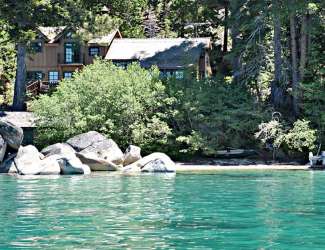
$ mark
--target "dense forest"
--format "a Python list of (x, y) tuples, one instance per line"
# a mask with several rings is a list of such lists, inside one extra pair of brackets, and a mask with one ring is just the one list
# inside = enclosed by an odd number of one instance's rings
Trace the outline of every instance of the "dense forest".
[[(124, 37), (140, 38), (169, 37), (211, 37), (213, 41), (211, 60), (214, 75), (210, 78), (198, 80), (187, 77), (181, 81), (173, 79), (162, 81), (163, 88), (153, 74), (149, 77), (142, 71), (143, 78), (150, 82), (159, 97), (147, 95), (148, 103), (132, 103), (125, 99), (125, 103), (101, 103), (115, 107), (127, 104), (129, 113), (116, 107), (118, 114), (134, 114), (132, 122), (107, 110), (101, 110), (105, 115), (91, 115), (98, 110), (91, 110), (92, 104), (87, 102), (87, 107), (81, 106), (70, 111), (80, 122), (65, 124), (40, 125), (41, 132), (40, 143), (45, 144), (68, 137), (77, 132), (96, 129), (118, 140), (122, 145), (137, 143), (149, 152), (161, 148), (175, 156), (194, 155), (213, 156), (217, 150), (225, 148), (251, 148), (270, 151), (275, 156), (295, 156), (298, 151), (305, 154), (310, 150), (318, 151), (325, 146), (325, 117), (324, 48), (325, 44), (324, 33), (324, 1), (300, 0), (270, 0), (266, 1), (242, 0), (231, 1), (222, 0), (105, 0), (84, 1), (80, 0), (19, 1), (15, 0), (0, 0), (0, 73), (2, 81), (3, 106), (7, 108), (13, 100), (12, 108), (19, 110), (24, 102), (25, 76), (24, 58), (35, 35), (35, 31), (38, 26), (50, 26), (65, 25), (86, 30), (83, 34), (91, 35), (116, 28), (122, 32)], [(51, 114), (61, 115), (67, 110), (58, 106), (53, 107), (53, 102), (63, 100), (74, 100), (69, 89), (78, 81), (78, 88), (91, 89), (87, 80), (92, 77), (79, 72), (74, 79), (62, 83), (56, 94), (36, 99), (30, 107), (41, 116), (47, 117)], [(132, 66), (126, 73), (118, 72), (121, 81), (127, 82), (137, 70)], [(97, 73), (105, 64), (109, 72), (117, 72), (104, 62), (97, 62), (91, 70)], [(139, 95), (147, 93), (135, 88), (143, 88), (140, 80), (134, 80), (133, 85)], [(114, 92), (117, 86), (105, 86)], [(5, 80), (12, 82), (9, 86), (4, 84)], [(103, 76), (103, 82), (107, 81), (107, 76)], [(146, 105), (152, 105), (149, 110)], [(92, 74), (86, 70), (85, 74)]]

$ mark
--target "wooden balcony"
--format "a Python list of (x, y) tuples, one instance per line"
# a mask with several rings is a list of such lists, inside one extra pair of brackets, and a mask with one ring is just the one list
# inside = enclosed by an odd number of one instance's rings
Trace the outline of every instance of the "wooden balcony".
[(47, 81), (35, 80), (37, 81), (31, 81), (26, 84), (26, 92), (28, 96), (29, 97), (33, 97), (38, 95), (41, 94), (47, 93), (53, 90), (57, 87), (58, 83), (51, 83)]

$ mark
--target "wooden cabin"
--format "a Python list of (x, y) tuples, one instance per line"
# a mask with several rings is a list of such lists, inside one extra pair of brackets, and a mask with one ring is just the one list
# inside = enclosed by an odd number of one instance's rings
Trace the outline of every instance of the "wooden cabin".
[(71, 31), (66, 27), (39, 27), (37, 39), (32, 44), (32, 52), (26, 57), (27, 81), (34, 81), (39, 80), (55, 84), (60, 80), (64, 78), (71, 78), (74, 71), (81, 69), (85, 65), (92, 64), (95, 57), (105, 58), (109, 47), (114, 38), (121, 38), (121, 33), (117, 30), (104, 36), (99, 37), (92, 39), (86, 43), (82, 43), (75, 39)]
[(209, 54), (211, 47), (211, 42), (210, 38), (194, 38), (148, 39), (123, 39), (118, 29), (106, 35), (89, 40), (88, 42), (82, 43), (75, 39), (73, 34), (69, 28), (63, 26), (61, 27), (39, 27), (37, 39), (32, 44), (32, 48), (33, 52), (27, 55), (26, 59), (27, 77), (27, 90), (31, 93), (37, 93), (49, 86), (54, 85), (64, 78), (71, 78), (74, 71), (82, 69), (84, 65), (93, 63), (94, 58), (97, 57), (113, 61), (117, 65), (125, 67), (131, 62), (138, 61), (140, 65), (146, 68), (156, 65), (160, 69), (162, 76), (170, 76), (174, 75), (178, 78), (182, 78), (185, 70), (189, 69), (196, 72), (198, 77), (202, 78), (211, 75), (211, 70)]
[(210, 38), (174, 38), (162, 39), (156, 38), (158, 39), (114, 39), (104, 59), (110, 60), (117, 65), (124, 67), (131, 63), (136, 61), (139, 62), (142, 67), (149, 68), (154, 65), (158, 67), (163, 77), (164, 76), (174, 76), (177, 78), (182, 78), (185, 70), (189, 70), (192, 72), (196, 72), (198, 77), (202, 78), (211, 75), (211, 70), (209, 54), (211, 47), (211, 42)]

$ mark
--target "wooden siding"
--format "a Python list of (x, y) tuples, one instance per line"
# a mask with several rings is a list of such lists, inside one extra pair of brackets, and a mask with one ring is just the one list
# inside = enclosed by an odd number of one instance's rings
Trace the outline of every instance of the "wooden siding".
[(68, 64), (64, 63), (65, 47), (65, 43), (74, 42), (73, 40), (69, 39), (61, 38), (57, 43), (53, 43), (49, 44), (42, 41), (42, 52), (36, 53), (29, 53), (25, 60), (27, 71), (38, 71), (43, 73), (43, 80), (48, 82), (48, 71), (59, 71), (59, 78), (62, 79), (64, 72), (73, 72), (78, 69), (80, 69), (85, 65), (92, 64), (94, 57), (89, 55), (89, 47), (99, 47), (100, 55), (98, 56), (104, 58), (108, 50), (108, 46), (84, 45), (80, 45), (80, 49), (79, 53), (80, 57), (78, 61), (75, 63)]

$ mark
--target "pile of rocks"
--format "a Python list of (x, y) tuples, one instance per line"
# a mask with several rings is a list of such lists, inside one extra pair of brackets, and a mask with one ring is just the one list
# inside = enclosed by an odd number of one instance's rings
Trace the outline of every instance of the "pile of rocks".
[(8, 122), (4, 122), (0, 121), (0, 173), (6, 173), (26, 175), (72, 174), (88, 174), (92, 171), (122, 171), (126, 173), (143, 172), (175, 172), (175, 164), (166, 154), (160, 153), (154, 153), (142, 158), (140, 148), (136, 146), (130, 145), (124, 153), (112, 139), (108, 139), (104, 136), (96, 131), (92, 131), (78, 135), (68, 140), (64, 143), (56, 143), (45, 148), (40, 151), (33, 145), (21, 146), (23, 135), (22, 129)]

